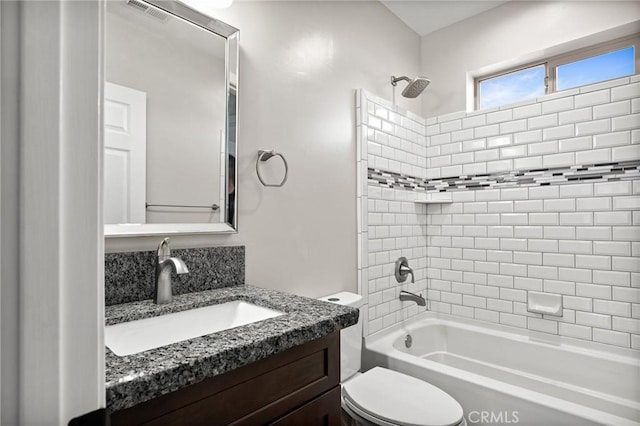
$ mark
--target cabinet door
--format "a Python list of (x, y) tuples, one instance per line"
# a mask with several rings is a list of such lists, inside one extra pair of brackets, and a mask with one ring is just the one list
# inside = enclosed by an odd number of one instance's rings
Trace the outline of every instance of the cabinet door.
[(221, 425), (248, 426), (265, 425), (302, 406), (339, 385), (340, 369), (339, 331), (330, 335), (280, 353), (224, 374), (212, 377), (201, 382), (126, 409), (112, 413), (110, 422), (114, 426), (131, 426), (135, 425), (160, 426), (187, 425), (192, 426), (214, 426)]
[(336, 386), (331, 390), (318, 397), (297, 409), (276, 421), (271, 424), (275, 426), (296, 426), (300, 425), (313, 426), (339, 426), (341, 413), (341, 391), (340, 386)]

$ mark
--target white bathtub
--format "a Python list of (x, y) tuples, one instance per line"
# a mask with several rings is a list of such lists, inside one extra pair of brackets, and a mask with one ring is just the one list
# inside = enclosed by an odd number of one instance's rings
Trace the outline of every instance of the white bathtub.
[[(377, 333), (365, 339), (363, 362), (365, 369), (378, 365), (402, 372), (429, 382), (443, 389), (459, 401), (469, 424), (574, 425), (604, 424), (617, 426), (640, 425), (640, 352), (632, 350), (486, 323), (427, 312), (413, 319)], [(412, 337), (412, 347), (406, 348), (405, 339), (408, 334)]]

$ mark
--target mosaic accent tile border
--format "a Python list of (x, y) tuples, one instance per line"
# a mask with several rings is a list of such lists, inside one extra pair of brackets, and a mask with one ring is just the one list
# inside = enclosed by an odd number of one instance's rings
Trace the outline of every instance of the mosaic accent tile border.
[(372, 168), (368, 168), (368, 182), (383, 187), (419, 191), (428, 191), (449, 192), (463, 190), (476, 190), (515, 187), (522, 186), (542, 186), (587, 182), (596, 182), (640, 179), (640, 160), (635, 161), (606, 163), (555, 168), (546, 168), (452, 177), (435, 179), (424, 179)]

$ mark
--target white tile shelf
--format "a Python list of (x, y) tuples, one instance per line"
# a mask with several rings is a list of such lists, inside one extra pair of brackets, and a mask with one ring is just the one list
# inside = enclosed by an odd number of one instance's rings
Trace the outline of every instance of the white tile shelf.
[(452, 199), (451, 194), (439, 194), (437, 195), (430, 195), (424, 198), (420, 198), (413, 201), (416, 203), (421, 204), (448, 204), (453, 202)]

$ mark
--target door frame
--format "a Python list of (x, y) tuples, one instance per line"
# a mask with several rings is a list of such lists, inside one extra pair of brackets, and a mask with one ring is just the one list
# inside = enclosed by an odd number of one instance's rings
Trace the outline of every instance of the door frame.
[[(11, 190), (16, 190), (18, 231), (13, 237), (3, 232), (10, 219), (2, 215), (2, 249), (11, 243), (18, 264), (6, 265), (4, 254), (2, 260), (2, 289), (17, 289), (17, 322), (14, 327), (18, 335), (17, 359), (11, 358), (18, 379), (6, 383), (2, 380), (3, 396), (7, 386), (18, 386), (17, 396), (9, 401), (2, 400), (2, 423), (17, 424), (67, 424), (71, 418), (105, 406), (103, 321), (104, 315), (104, 248), (102, 208), (102, 118), (101, 114), (103, 67), (104, 0), (79, 1), (21, 1), (14, 4), (17, 9), (17, 52), (2, 50), (2, 64), (12, 60), (17, 63), (20, 84), (18, 92), (17, 126), (18, 166), (8, 178), (13, 186), (7, 190), (4, 166), (1, 199), (3, 208)], [(15, 284), (6, 282), (4, 274), (8, 265), (19, 279)], [(1, 343), (4, 349), (11, 336), (3, 327)], [(5, 142), (3, 133), (1, 162), (5, 163)], [(10, 301), (2, 297), (2, 315)], [(10, 367), (3, 357), (3, 373)]]

